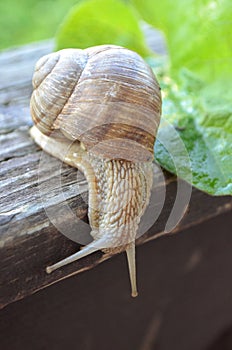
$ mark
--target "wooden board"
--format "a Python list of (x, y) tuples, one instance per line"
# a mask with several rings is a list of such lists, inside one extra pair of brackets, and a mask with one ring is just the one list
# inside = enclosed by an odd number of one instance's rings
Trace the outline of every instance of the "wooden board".
[[(65, 278), (89, 269), (109, 258), (100, 252), (95, 253), (49, 275), (45, 271), (45, 267), (71, 254), (79, 249), (79, 245), (65, 237), (52, 223), (48, 217), (47, 213), (53, 213), (57, 224), (65, 225), (67, 230), (73, 230), (72, 221), (73, 216), (80, 218), (78, 229), (84, 235), (89, 233), (89, 225), (80, 225), (87, 222), (87, 184), (82, 174), (69, 166), (63, 165), (48, 155), (45, 162), (41, 168), (41, 151), (30, 138), (28, 131), (32, 124), (29, 111), (29, 100), (31, 92), (31, 81), (34, 65), (39, 57), (52, 51), (53, 41), (48, 41), (29, 45), (4, 52), (0, 54), (0, 159), (1, 163), (0, 172), (0, 187), (1, 191), (0, 208), (0, 257), (1, 261), (0, 274), (0, 308)], [(212, 197), (193, 188), (191, 200), (184, 217), (171, 233), (176, 233), (185, 228), (230, 210), (232, 206), (232, 197)], [(164, 234), (165, 226), (175, 201), (177, 190), (177, 182), (175, 176), (164, 172), (166, 193), (164, 206), (158, 218), (145, 234), (138, 239), (137, 243), (142, 244)], [(162, 198), (164, 188), (161, 173), (154, 167), (155, 185), (153, 189), (152, 200), (149, 208), (152, 213), (156, 211)], [(64, 204), (71, 208), (70, 217), (64, 211)], [(181, 182), (183, 189), (189, 190), (189, 185)], [(61, 189), (56, 183), (57, 179), (61, 182)]]

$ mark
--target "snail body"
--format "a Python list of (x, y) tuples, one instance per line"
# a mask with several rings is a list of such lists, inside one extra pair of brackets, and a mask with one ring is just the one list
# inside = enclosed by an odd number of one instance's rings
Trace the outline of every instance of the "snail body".
[(152, 71), (139, 55), (134, 52), (121, 47), (110, 45), (102, 45), (83, 50), (75, 49), (65, 49), (43, 57), (37, 63), (33, 78), (33, 85), (34, 89), (31, 99), (31, 115), (35, 124), (31, 130), (31, 135), (37, 144), (47, 152), (68, 164), (82, 170), (88, 182), (89, 192), (89, 203), (88, 214), (93, 241), (75, 254), (47, 268), (48, 273), (60, 267), (98, 250), (112, 254), (123, 251), (127, 253), (133, 297), (137, 295), (135, 260), (135, 240), (140, 220), (148, 204), (151, 190), (153, 176), (152, 172), (153, 148), (157, 129), (159, 124), (161, 111), (161, 98), (160, 89)]

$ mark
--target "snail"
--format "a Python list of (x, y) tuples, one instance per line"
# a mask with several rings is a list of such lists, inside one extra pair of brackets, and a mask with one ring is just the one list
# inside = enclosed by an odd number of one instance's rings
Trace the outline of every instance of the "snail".
[(36, 65), (33, 77), (33, 91), (30, 104), (31, 114), (35, 125), (31, 128), (30, 133), (35, 142), (47, 153), (82, 171), (87, 179), (89, 192), (88, 207), (88, 215), (93, 241), (74, 254), (46, 269), (47, 273), (81, 258), (98, 250), (111, 254), (126, 251), (127, 255), (132, 292), (132, 296), (137, 296), (135, 252), (135, 240), (140, 220), (148, 204), (151, 191), (153, 175), (153, 147), (161, 113), (161, 94), (159, 85), (151, 69), (141, 57), (133, 51), (119, 46), (109, 45), (101, 45), (82, 50), (78, 49), (65, 49), (47, 55), (39, 59)]

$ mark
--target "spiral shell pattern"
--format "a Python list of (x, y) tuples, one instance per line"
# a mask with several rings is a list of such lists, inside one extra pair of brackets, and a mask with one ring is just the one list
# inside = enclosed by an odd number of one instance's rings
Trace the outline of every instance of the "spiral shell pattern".
[(40, 131), (46, 135), (50, 135), (57, 130), (61, 131), (68, 139), (81, 141), (87, 150), (103, 158), (116, 159), (123, 159), (131, 161), (150, 161), (153, 157), (153, 148), (157, 129), (159, 124), (161, 112), (161, 95), (158, 83), (151, 69), (137, 53), (121, 47), (110, 45), (102, 45), (83, 50), (75, 49), (67, 49), (56, 52), (43, 57), (37, 63), (33, 78), (33, 92), (31, 100), (31, 112), (34, 122)]

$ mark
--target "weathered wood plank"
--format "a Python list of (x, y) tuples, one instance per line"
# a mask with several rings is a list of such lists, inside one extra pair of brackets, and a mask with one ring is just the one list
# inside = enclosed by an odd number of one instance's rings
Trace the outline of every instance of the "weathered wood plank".
[(0, 54), (0, 106), (5, 105), (5, 106), (15, 104), (25, 105), (28, 106), (28, 100), (31, 94), (31, 80), (33, 72), (34, 66), (39, 57), (49, 53), (53, 50), (54, 45), (53, 40), (50, 40), (39, 43), (36, 43), (13, 49), (7, 50)]
[[(79, 249), (79, 245), (69, 240), (59, 232), (50, 220), (52, 215), (56, 225), (63, 225), (67, 231), (78, 230), (78, 235), (89, 235), (89, 226), (82, 223), (87, 221), (87, 184), (81, 172), (62, 164), (50, 156), (46, 156), (44, 165), (41, 167), (41, 151), (31, 139), (28, 132), (31, 122), (29, 111), (29, 99), (31, 91), (31, 78), (35, 61), (41, 56), (52, 50), (53, 43), (49, 41), (41, 44), (34, 44), (0, 54), (0, 127), (0, 159), (1, 163), (0, 172), (0, 187), (1, 191), (0, 208), (0, 257), (1, 261), (0, 274), (0, 307), (20, 299), (38, 290), (67, 277), (93, 267), (106, 259), (100, 252), (94, 254), (49, 275), (45, 274), (45, 267), (65, 257)], [(186, 215), (173, 232), (177, 232), (188, 226), (195, 224), (226, 211), (231, 210), (232, 206), (232, 197), (220, 197), (214, 198), (194, 189), (188, 210)], [(138, 239), (138, 245), (164, 234), (165, 225), (176, 197), (176, 178), (165, 172), (166, 190), (165, 203), (158, 219), (146, 233)], [(164, 186), (161, 175), (156, 168), (154, 175), (155, 184), (149, 209), (154, 215), (162, 201)], [(82, 219), (76, 224), (72, 218), (77, 216)], [(68, 214), (65, 210), (65, 205), (72, 209)]]

